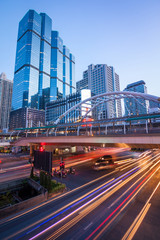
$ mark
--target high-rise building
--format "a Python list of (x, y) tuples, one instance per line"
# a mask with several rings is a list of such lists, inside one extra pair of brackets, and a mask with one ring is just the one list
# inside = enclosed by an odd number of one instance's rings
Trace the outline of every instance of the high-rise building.
[(39, 110), (31, 108), (29, 108), (25, 107), (27, 108), (22, 108), (12, 111), (11, 111), (10, 115), (10, 119), (9, 126), (10, 130), (13, 130), (17, 128), (25, 128), (36, 127), (40, 127), (45, 125), (45, 111), (43, 110)]
[[(92, 64), (88, 66), (88, 70), (87, 70), (83, 72), (83, 79), (79, 81), (76, 83), (77, 89), (77, 91), (87, 88), (91, 90), (92, 94), (98, 95), (104, 93), (118, 91), (120, 91), (119, 79), (119, 75), (115, 72), (114, 68), (106, 65), (107, 64), (100, 64), (94, 65)], [(96, 111), (93, 111), (94, 117), (94, 118), (103, 119), (108, 118), (119, 117), (122, 115), (121, 110), (121, 101), (119, 100), (113, 100), (107, 103), (101, 104), (101, 106), (97, 107)]]
[(0, 129), (3, 130), (8, 129), (9, 123), (9, 119), (11, 107), (12, 91), (13, 86), (13, 82), (7, 79), (5, 72), (0, 75)]
[[(146, 114), (148, 111), (148, 101), (143, 99), (126, 98), (124, 99), (125, 109), (125, 116), (138, 115), (142, 114)], [(123, 90), (126, 91), (130, 91), (143, 93), (147, 93), (147, 88), (145, 82), (142, 80), (135, 82), (127, 85), (127, 87)]]
[[(90, 97), (91, 97), (91, 92), (88, 88), (88, 90), (82, 90), (82, 91), (70, 94), (67, 96), (48, 103), (46, 105), (45, 114), (45, 118), (46, 124), (50, 125), (54, 123), (60, 116), (72, 107), (84, 100)], [(83, 104), (78, 111), (78, 109), (76, 109), (72, 111), (67, 115), (63, 118), (62, 117), (61, 123), (75, 122), (81, 118), (81, 116), (84, 116), (86, 112), (86, 108), (88, 108), (88, 104)]]
[(77, 92), (79, 92), (84, 89), (88, 89), (88, 71), (87, 70), (83, 72), (83, 79), (80, 80), (76, 82), (76, 88)]
[(58, 31), (52, 31), (52, 22), (51, 18), (44, 13), (39, 14), (33, 10), (29, 10), (19, 23), (15, 66), (15, 70), (13, 88), (12, 110), (14, 110), (25, 107), (29, 107), (39, 109), (45, 109), (45, 105), (48, 101), (56, 99), (60, 97), (64, 97), (69, 94), (75, 92), (75, 82), (74, 71), (75, 61), (74, 57), (66, 46), (63, 46), (63, 42), (59, 35)]
[(46, 103), (66, 96), (67, 94), (75, 92), (75, 77), (74, 75), (75, 59), (66, 46), (63, 46), (63, 40), (59, 37), (59, 33), (56, 31), (52, 31), (52, 20), (47, 14), (43, 13), (38, 14), (35, 10), (29, 10), (19, 23), (16, 55), (15, 66), (15, 70), (13, 86), (12, 111), (26, 107), (41, 110), (45, 108)]
[[(65, 112), (75, 105), (81, 101), (81, 93), (77, 92), (69, 95), (63, 98), (60, 98), (54, 101), (50, 102), (46, 104), (45, 117), (46, 124), (49, 125), (53, 124), (58, 118), (60, 116)], [(77, 120), (80, 115), (80, 111), (76, 111), (74, 110), (67, 116), (61, 120), (61, 123), (73, 122)]]

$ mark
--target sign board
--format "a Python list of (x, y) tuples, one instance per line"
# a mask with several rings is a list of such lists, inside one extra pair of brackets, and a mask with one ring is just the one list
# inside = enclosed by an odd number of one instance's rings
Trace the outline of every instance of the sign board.
[[(88, 111), (91, 107), (91, 103), (92, 102), (88, 101), (87, 102), (81, 105), (81, 116), (84, 116)], [(84, 89), (82, 90), (81, 91), (81, 101), (83, 101), (91, 97), (91, 90), (89, 89)], [(89, 112), (88, 116), (91, 116), (92, 114), (92, 112)]]
[(38, 169), (43, 170), (49, 173), (52, 173), (52, 152), (41, 151), (37, 150), (38, 151), (34, 151), (34, 167)]

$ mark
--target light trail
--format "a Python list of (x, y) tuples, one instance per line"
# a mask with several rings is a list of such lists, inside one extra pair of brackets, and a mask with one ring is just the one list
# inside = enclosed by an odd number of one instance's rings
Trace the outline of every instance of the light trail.
[[(133, 176), (130, 176), (130, 178), (125, 180), (125, 182), (121, 181), (120, 185), (117, 185), (116, 188), (112, 189), (111, 192), (107, 193), (107, 195), (102, 196), (102, 198), (97, 200), (96, 202), (91, 205), (93, 206), (88, 206), (88, 208), (83, 210), (84, 211), (80, 212), (78, 216), (77, 216), (73, 219), (68, 222), (59, 229), (52, 234), (48, 239), (47, 237), (47, 240), (51, 239), (55, 239), (61, 235), (70, 228), (72, 227), (83, 218), (92, 211), (109, 197), (123, 186), (132, 179), (133, 179)], [(148, 172), (143, 175), (145, 176)], [(134, 173), (137, 174), (138, 176), (138, 173)], [(80, 215), (82, 216), (79, 216)]]
[[(87, 205), (91, 202), (95, 200), (95, 198), (99, 197), (100, 195), (101, 197), (101, 194), (97, 196), (88, 202), (84, 205), (83, 205), (79, 208), (74, 211), (70, 214), (68, 215), (64, 218), (55, 223), (48, 228), (43, 231), (37, 235), (30, 239), (33, 239), (38, 236), (49, 230), (49, 229), (53, 227), (59, 223), (64, 220), (68, 217), (75, 213), (76, 210), (76, 212), (79, 211), (80, 208), (85, 206), (87, 203)], [(122, 179), (124, 180), (125, 178), (132, 174), (133, 170), (134, 169), (130, 170), (130, 171), (124, 174), (120, 177), (116, 179), (122, 178), (121, 181), (122, 181)], [(145, 168), (149, 166), (145, 166), (141, 171), (144, 171), (144, 169), (147, 169)], [(136, 172), (140, 169), (138, 168), (136, 171), (135, 169), (137, 168), (134, 168), (135, 172)], [(106, 192), (107, 191), (108, 191), (108, 189), (104, 191), (102, 194)], [(130, 172), (131, 172), (131, 173), (126, 176), (127, 173), (128, 173)], [(130, 179), (128, 180), (126, 180), (126, 182), (130, 181)], [(125, 176), (124, 178), (121, 177), (124, 176)], [(133, 178), (131, 175), (131, 179)], [(114, 182), (116, 180), (115, 178)], [(135, 173), (138, 174), (139, 174), (139, 173)]]
[[(98, 192), (110, 184), (122, 179), (123, 180), (135, 172), (138, 171), (139, 168), (137, 169), (130, 170), (130, 171), (124, 174), (116, 179), (113, 180), (99, 188), (100, 187), (96, 187), (98, 188), (95, 192), (95, 188), (92, 193), (88, 195), (89, 194), (85, 194), (88, 196), (82, 196), (82, 197), (79, 201), (75, 200), (75, 204), (74, 202), (71, 206), (69, 203), (69, 205), (66, 209), (66, 205), (65, 208), (63, 210), (55, 214), (54, 212), (54, 216), (53, 216), (40, 224), (32, 229), (28, 231), (22, 235), (15, 239), (19, 239), (24, 236), (35, 230), (43, 225), (48, 222), (60, 215), (64, 213), (73, 207), (77, 205), (81, 202), (90, 197), (94, 194)], [(127, 174), (128, 173), (128, 176)]]
[(135, 182), (127, 189), (124, 193), (111, 204), (108, 208), (110, 208), (124, 196), (137, 182), (138, 184), (138, 180), (139, 182), (148, 172), (149, 174), (149, 172), (153, 167), (154, 166), (155, 167), (160, 161), (160, 160), (156, 163), (144, 174)]
[[(92, 196), (92, 195), (98, 191), (100, 191), (100, 189), (97, 190), (89, 196), (85, 197), (86, 198), (82, 199), (76, 203), (75, 203), (71, 206), (69, 208), (65, 209), (61, 212), (51, 218), (37, 226), (26, 233), (24, 234), (23, 235), (23, 236), (27, 234), (32, 231), (33, 231), (41, 226), (47, 222), (51, 220), (57, 216), (63, 213), (72, 207), (83, 201), (83, 200), (88, 198)], [(113, 182), (118, 180), (123, 177), (126, 178), (130, 175), (134, 173), (132, 172), (135, 171), (135, 172), (139, 170), (139, 167), (137, 167), (129, 171), (121, 176), (114, 180), (113, 181)], [(101, 188), (102, 190), (106, 185)], [(112, 182), (108, 183), (111, 184), (111, 183)], [(21, 238), (22, 236), (22, 235), (20, 236)], [(18, 239), (20, 238), (15, 238)], [(141, 165), (143, 165), (142, 163)]]
[(102, 176), (89, 182), (78, 187), (72, 190), (61, 195), (56, 197), (49, 200), (47, 200), (47, 202), (42, 203), (39, 205), (26, 211), (15, 216), (11, 218), (3, 220), (0, 221), (0, 223), (4, 223), (2, 222), (7, 223), (9, 221), (15, 220), (15, 219), (25, 215), (37, 209), (50, 203), (63, 197), (79, 190), (96, 182), (97, 182), (102, 179), (114, 173), (118, 172), (118, 170), (115, 170)]
[[(122, 171), (128, 168), (133, 165), (136, 165), (137, 163), (137, 161), (133, 163), (126, 167), (121, 166), (123, 167), (119, 167), (119, 169), (122, 168), (120, 171)], [(153, 157), (150, 159), (148, 159), (149, 156), (145, 157), (144, 157), (141, 159), (140, 157), (139, 162), (144, 161), (145, 161), (147, 158), (149, 162), (151, 160), (155, 157)]]
[(50, 226), (36, 235), (29, 239), (32, 240), (36, 238), (44, 233), (55, 226), (59, 223), (61, 222), (75, 213), (89, 204), (98, 198), (105, 193), (118, 184), (123, 180), (121, 180), (117, 182), (107, 189), (101, 193), (99, 194), (95, 197), (84, 204), (69, 214), (55, 223)]
[[(143, 187), (150, 179), (160, 168), (160, 166), (157, 170), (153, 170), (150, 174), (146, 176), (138, 186), (125, 198), (121, 203), (107, 218), (92, 232), (85, 240), (89, 240), (105, 223), (122, 207), (123, 206), (122, 210), (121, 208), (121, 213), (123, 210), (135, 196), (141, 189), (140, 187)], [(98, 239), (98, 238), (106, 229), (109, 225), (109, 223), (94, 239), (94, 240)], [(128, 203), (126, 203), (127, 201), (134, 193), (134, 195), (130, 200)], [(139, 190), (139, 191), (136, 190), (140, 189)], [(137, 192), (137, 193), (134, 192), (138, 191)], [(122, 205), (126, 204), (125, 205), (125, 206)], [(118, 214), (117, 215), (118, 217)]]
[(102, 176), (87, 183), (70, 191), (59, 196), (53, 199), (51, 199), (44, 203), (42, 203), (39, 205), (24, 212), (17, 215), (13, 217), (8, 219), (2, 220), (0, 222), (1, 223), (5, 222), (6, 224), (9, 220), (10, 221), (14, 220), (31, 212), (32, 211), (33, 211), (54, 201), (63, 197), (79, 190), (87, 186), (91, 185), (91, 184), (96, 182), (104, 178), (117, 172), (119, 171), (117, 169), (113, 171)]
[(127, 240), (127, 239), (131, 240), (134, 236), (140, 226), (140, 225), (142, 222), (149, 209), (151, 205), (150, 201), (153, 196), (158, 188), (160, 184), (160, 182), (159, 182), (150, 196), (143, 208), (134, 221), (123, 237), (122, 240)]
[[(48, 222), (61, 214), (62, 214), (73, 207), (74, 206), (78, 205), (77, 204), (90, 197), (94, 194), (102, 189), (113, 182), (114, 182), (120, 179), (124, 179), (128, 177), (130, 175), (135, 171), (138, 171), (139, 169), (139, 167), (135, 167), (135, 168), (129, 171), (116, 179), (115, 179), (106, 185), (105, 185), (97, 190), (90, 194), (84, 198), (83, 198), (72, 205), (71, 205), (63, 210), (63, 211), (60, 212), (48, 219), (37, 226), (24, 234), (23, 235), (23, 236), (31, 232)], [(21, 238), (22, 236), (19, 237), (19, 238), (15, 238), (17, 239)], [(140, 164), (143, 165), (143, 164), (144, 163)]]

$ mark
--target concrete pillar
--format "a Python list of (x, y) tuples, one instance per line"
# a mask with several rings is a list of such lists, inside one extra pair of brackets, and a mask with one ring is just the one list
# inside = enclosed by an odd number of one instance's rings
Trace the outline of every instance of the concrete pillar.
[(78, 126), (77, 129), (77, 136), (79, 136), (79, 130), (80, 126)]
[(146, 119), (146, 132), (148, 135), (148, 121)]
[(67, 126), (65, 129), (65, 136), (67, 136), (67, 132), (68, 128)]
[(92, 124), (90, 127), (90, 134), (92, 137)]
[(107, 124), (105, 130), (105, 135), (107, 135)]
[(28, 134), (28, 129), (26, 133), (26, 139)]
[(37, 128), (36, 137), (38, 137), (38, 132), (39, 130)]
[(124, 121), (124, 134), (126, 134), (126, 123)]
[(33, 152), (33, 147), (31, 143), (30, 145), (30, 156), (32, 156)]

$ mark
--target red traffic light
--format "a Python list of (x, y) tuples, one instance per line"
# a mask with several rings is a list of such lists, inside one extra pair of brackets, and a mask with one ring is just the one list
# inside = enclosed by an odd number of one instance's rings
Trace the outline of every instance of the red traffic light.
[(39, 148), (40, 152), (43, 152), (44, 150), (42, 146)]

